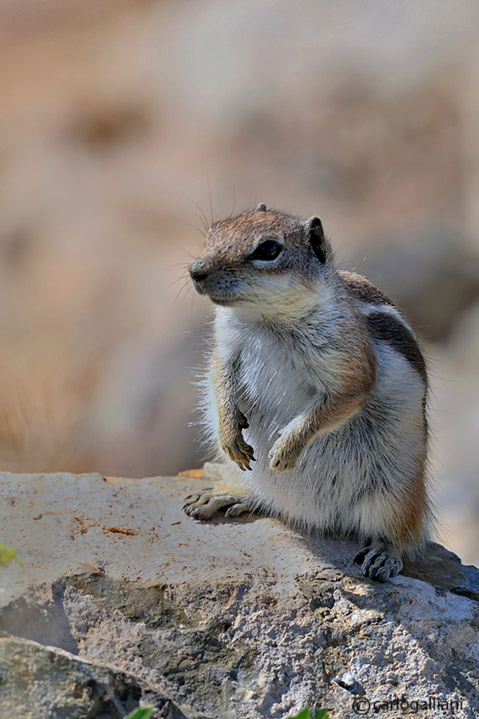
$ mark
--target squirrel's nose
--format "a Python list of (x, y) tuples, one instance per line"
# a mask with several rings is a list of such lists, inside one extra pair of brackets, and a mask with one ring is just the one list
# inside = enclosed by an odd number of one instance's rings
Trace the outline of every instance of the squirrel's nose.
[(203, 258), (199, 258), (189, 266), (188, 270), (192, 279), (198, 281), (202, 281), (206, 279), (208, 275), (208, 271), (207, 269), (205, 260)]

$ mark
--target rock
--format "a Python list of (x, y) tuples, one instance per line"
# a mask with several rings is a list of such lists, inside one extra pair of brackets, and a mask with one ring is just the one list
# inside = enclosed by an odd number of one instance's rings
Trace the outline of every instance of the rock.
[(13, 562), (1, 569), (0, 705), (4, 711), (34, 719), (123, 717), (139, 704), (157, 709), (153, 716), (192, 719), (286, 719), (307, 706), (328, 707), (332, 718), (387, 711), (393, 716), (395, 703), (425, 717), (434, 711), (443, 716), (473, 719), (479, 704), (479, 570), (463, 566), (457, 557), (438, 545), (432, 545), (421, 562), (406, 567), (405, 574), (381, 585), (361, 577), (351, 561), (356, 547), (350, 542), (300, 535), (276, 520), (254, 516), (203, 524), (186, 517), (181, 510), (183, 496), (206, 484), (200, 477), (129, 479), (105, 478), (99, 475), (16, 475), (0, 474), (0, 541), (16, 549), (24, 564)]
[(57, 719), (81, 719), (89, 716), (98, 719), (122, 719), (143, 700), (157, 709), (156, 717), (184, 717), (169, 699), (128, 673), (112, 669), (80, 659), (58, 648), (44, 647), (37, 643), (3, 635), (0, 639), (0, 695), (2, 714), (25, 719), (43, 719), (51, 716)]

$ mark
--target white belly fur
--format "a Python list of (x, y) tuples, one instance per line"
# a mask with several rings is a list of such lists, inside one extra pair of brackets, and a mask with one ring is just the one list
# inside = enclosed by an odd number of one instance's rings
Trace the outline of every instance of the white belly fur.
[[(268, 454), (280, 431), (292, 418), (301, 413), (314, 394), (321, 390), (321, 378), (327, 374), (327, 356), (318, 373), (301, 362), (297, 355), (295, 364), (286, 348), (263, 341), (244, 346), (242, 357), (244, 369), (241, 376), (243, 388), (238, 402), (249, 423), (249, 428), (243, 432), (246, 441), (253, 446), (256, 459), (251, 472), (241, 472), (227, 457), (222, 458), (237, 470), (238, 478), (247, 484), (259, 506), (305, 529), (342, 532), (353, 531), (361, 535), (388, 534), (384, 524), (390, 499), (415, 473), (418, 461), (424, 454), (422, 397), (424, 388), (421, 378), (405, 359), (383, 342), (374, 342), (378, 363), (376, 384), (368, 400), (358, 413), (338, 429), (312, 440), (303, 453), (294, 469), (278, 474), (270, 471)], [(206, 421), (210, 435), (217, 440), (218, 422), (213, 390), (210, 384), (206, 394)]]

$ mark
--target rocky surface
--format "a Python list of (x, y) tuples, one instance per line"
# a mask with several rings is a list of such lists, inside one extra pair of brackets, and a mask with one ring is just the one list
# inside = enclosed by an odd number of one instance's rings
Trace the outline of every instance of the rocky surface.
[(302, 537), (278, 521), (254, 516), (202, 524), (184, 516), (181, 509), (183, 496), (206, 482), (199, 477), (128, 479), (105, 478), (97, 474), (16, 475), (0, 474), (0, 541), (15, 548), (23, 562), (0, 567), (0, 703), (2, 714), (31, 719), (120, 719), (138, 705), (155, 707), (154, 717), (198, 719), (285, 719), (308, 705), (330, 708), (330, 717), (342, 719), (360, 714), (399, 716), (395, 702), (409, 702), (410, 712), (423, 717), (441, 716), (473, 719), (479, 706), (479, 570), (462, 566), (456, 556), (435, 544), (423, 560), (386, 585), (363, 579), (351, 563), (355, 545), (330, 539)]

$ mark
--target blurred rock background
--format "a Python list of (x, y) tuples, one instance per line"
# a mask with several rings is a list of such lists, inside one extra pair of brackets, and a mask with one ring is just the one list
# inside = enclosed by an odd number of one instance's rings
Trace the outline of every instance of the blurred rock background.
[(477, 434), (479, 427), (479, 140), (479, 6), (474, 0), (406, 2), (364, 0), (359, 6), (342, 0), (253, 1), (111, 0), (65, 3), (58, 0), (0, 0), (0, 467), (14, 471), (95, 470), (108, 474), (137, 476), (176, 473), (205, 459), (195, 424), (195, 373), (207, 344), (210, 306), (185, 285), (185, 267), (201, 246), (202, 222), (251, 207), (259, 201), (305, 215), (319, 213), (345, 267), (354, 267), (381, 285), (406, 311), (425, 339), (432, 372), (433, 476), (444, 540), (467, 561), (479, 563), (479, 500)]

